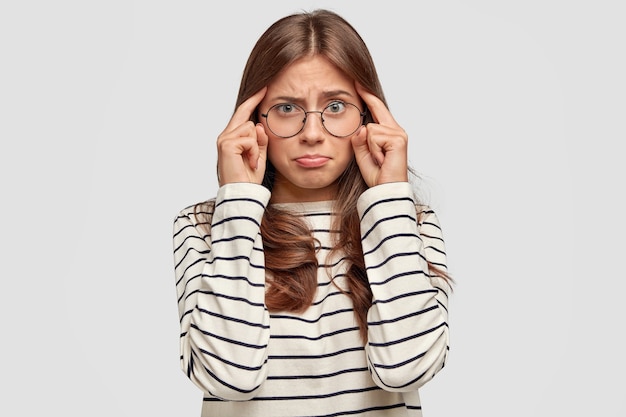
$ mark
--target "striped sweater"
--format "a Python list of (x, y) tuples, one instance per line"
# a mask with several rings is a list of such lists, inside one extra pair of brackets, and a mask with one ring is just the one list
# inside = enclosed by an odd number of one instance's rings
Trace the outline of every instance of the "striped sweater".
[(417, 212), (423, 211), (418, 223), (411, 187), (408, 183), (391, 183), (369, 188), (358, 201), (364, 257), (368, 277), (373, 294), (373, 303), (368, 313), (368, 342), (364, 345), (361, 339), (350, 299), (337, 288), (346, 288), (344, 278), (347, 266), (338, 253), (334, 259), (327, 258), (333, 239), (331, 202), (279, 204), (281, 208), (306, 219), (320, 245), (317, 254), (319, 264), (317, 293), (311, 306), (304, 313), (268, 312), (264, 304), (265, 283), (264, 260), (260, 223), (270, 196), (268, 189), (256, 184), (239, 183), (222, 186), (218, 191), (209, 234), (199, 225), (192, 206), (181, 211), (174, 221), (174, 251), (176, 284), (181, 331), (180, 337), (181, 367), (186, 374), (204, 393), (202, 417), (225, 416), (422, 416), (418, 388), (431, 379), (444, 365), (448, 350), (447, 300), (450, 288), (446, 282), (430, 273), (426, 260), (445, 271), (445, 248), (436, 214), (426, 206), (417, 206)]

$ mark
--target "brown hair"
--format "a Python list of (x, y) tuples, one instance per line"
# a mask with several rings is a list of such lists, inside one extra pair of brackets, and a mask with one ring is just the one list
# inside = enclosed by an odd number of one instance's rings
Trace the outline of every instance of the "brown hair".
[[(386, 103), (373, 60), (362, 38), (350, 24), (336, 13), (326, 10), (316, 10), (289, 15), (278, 20), (261, 35), (250, 54), (243, 73), (235, 108), (272, 81), (274, 77), (288, 65), (303, 57), (317, 54), (323, 56), (349, 76)], [(261, 226), (267, 276), (266, 305), (270, 311), (286, 311), (301, 312), (311, 305), (316, 292), (318, 264), (315, 251), (316, 243), (307, 225), (299, 218), (268, 205)], [(338, 181), (338, 190), (334, 200), (334, 223), (332, 229), (340, 231), (333, 251), (341, 251), (344, 258), (350, 265), (347, 274), (348, 290), (344, 293), (351, 298), (362, 338), (366, 340), (367, 324), (366, 314), (372, 302), (372, 295), (366, 275), (361, 244), (359, 217), (357, 211), (357, 199), (368, 188), (354, 159)], [(268, 160), (263, 185), (272, 191), (275, 169)], [(371, 116), (368, 111), (365, 122), (372, 122)], [(256, 123), (258, 115), (255, 111), (252, 118)]]

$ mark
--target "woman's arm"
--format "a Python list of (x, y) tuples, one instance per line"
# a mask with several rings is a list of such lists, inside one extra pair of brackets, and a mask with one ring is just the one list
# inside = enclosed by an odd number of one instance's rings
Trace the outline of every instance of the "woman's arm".
[(416, 209), (410, 184), (405, 182), (385, 184), (371, 188), (361, 195), (358, 206), (361, 219), (362, 242), (367, 273), (373, 295), (373, 304), (368, 313), (368, 341), (366, 350), (373, 378), (381, 388), (391, 391), (409, 391), (417, 389), (432, 378), (444, 365), (448, 350), (449, 339), (447, 317), (447, 304), (450, 288), (445, 280), (435, 275), (429, 268), (427, 260), (441, 270), (446, 272), (446, 260), (444, 243), (436, 215), (425, 206), (418, 223)]
[(192, 207), (182, 211), (174, 221), (174, 252), (176, 284), (181, 331), (180, 337), (181, 367), (190, 379), (206, 393), (226, 400), (245, 400), (251, 398), (267, 376), (267, 346), (269, 339), (269, 316), (264, 304), (265, 286), (265, 275), (262, 243), (259, 231), (264, 209), (269, 199), (269, 192), (263, 186), (247, 183), (237, 183), (224, 185), (219, 189), (213, 212), (204, 214), (203, 217), (212, 217), (210, 228), (199, 226)]

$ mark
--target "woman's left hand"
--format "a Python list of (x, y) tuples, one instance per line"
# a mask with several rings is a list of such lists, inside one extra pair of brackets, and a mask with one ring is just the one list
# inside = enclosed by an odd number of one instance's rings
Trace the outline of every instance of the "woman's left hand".
[(361, 174), (369, 187), (391, 182), (408, 182), (408, 168), (407, 155), (408, 137), (406, 133), (397, 123), (385, 105), (380, 99), (363, 88), (359, 83), (355, 83), (357, 91), (366, 104), (375, 122), (363, 126), (352, 138), (352, 144), (355, 154), (356, 161), (360, 169)]

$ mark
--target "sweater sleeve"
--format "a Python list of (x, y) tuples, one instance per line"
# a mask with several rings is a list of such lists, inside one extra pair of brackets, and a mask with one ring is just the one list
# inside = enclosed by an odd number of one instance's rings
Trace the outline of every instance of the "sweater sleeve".
[(444, 365), (449, 348), (449, 335), (447, 319), (447, 305), (450, 288), (447, 281), (430, 272), (428, 262), (440, 270), (446, 271), (445, 247), (437, 217), (428, 207), (415, 205), (410, 183), (389, 183), (370, 188), (360, 198), (358, 205), (361, 222), (362, 243), (367, 275), (373, 295), (373, 303), (368, 313), (368, 341), (366, 350), (371, 373), (376, 384), (388, 391), (414, 391), (431, 379)]
[[(264, 257), (260, 232), (260, 224), (270, 193), (264, 187), (254, 184), (238, 183), (223, 186), (218, 191), (214, 207), (207, 205), (209, 211), (195, 215), (193, 206), (181, 211), (175, 220), (173, 234), (176, 287), (181, 330), (180, 339), (181, 367), (188, 377), (205, 393), (225, 400), (245, 400), (251, 398), (267, 376), (267, 349), (269, 338), (269, 315), (264, 303), (265, 287)], [(202, 227), (202, 218), (210, 220), (210, 227)]]

